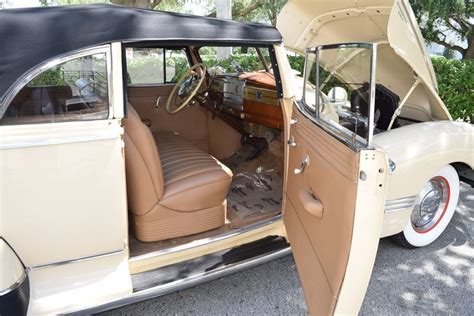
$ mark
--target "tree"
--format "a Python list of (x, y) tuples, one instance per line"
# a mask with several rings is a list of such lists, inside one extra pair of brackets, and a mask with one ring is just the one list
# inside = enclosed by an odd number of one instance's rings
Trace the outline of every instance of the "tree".
[[(284, 0), (232, 0), (232, 19), (241, 21), (260, 22), (267, 22), (276, 25), (276, 19), (283, 5), (288, 1)], [(213, 8), (208, 15), (215, 17), (216, 13), (215, 8)], [(164, 0), (164, 2), (168, 0)]]
[[(428, 42), (435, 43), (454, 51), (460, 52), (464, 59), (474, 59), (474, 2), (471, 0), (410, 0), (424, 37)], [(458, 41), (462, 41), (466, 43), (466, 47), (457, 44), (453, 44), (449, 34), (454, 34)]]

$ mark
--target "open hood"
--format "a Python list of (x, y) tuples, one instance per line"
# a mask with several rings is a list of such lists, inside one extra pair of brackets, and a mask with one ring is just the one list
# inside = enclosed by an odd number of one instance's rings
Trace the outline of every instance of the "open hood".
[(424, 121), (451, 119), (450, 115), (437, 93), (437, 81), (430, 58), (413, 12), (408, 2), (404, 0), (289, 0), (282, 10), (278, 18), (277, 27), (283, 36), (285, 47), (298, 53), (304, 54), (307, 48), (322, 45), (355, 42), (378, 43), (377, 70), (377, 82), (383, 85), (404, 99), (417, 80), (421, 83), (410, 96), (402, 112), (402, 116)]

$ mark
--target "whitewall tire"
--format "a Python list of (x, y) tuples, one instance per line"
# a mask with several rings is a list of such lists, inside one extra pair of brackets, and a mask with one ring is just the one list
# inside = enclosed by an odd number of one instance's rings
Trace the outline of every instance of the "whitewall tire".
[(410, 248), (424, 247), (435, 241), (444, 231), (450, 222), (453, 216), (458, 203), (460, 186), (458, 173), (453, 166), (449, 165), (439, 170), (425, 185), (421, 191), (412, 212), (410, 219), (402, 233), (393, 237), (395, 241), (405, 247)]

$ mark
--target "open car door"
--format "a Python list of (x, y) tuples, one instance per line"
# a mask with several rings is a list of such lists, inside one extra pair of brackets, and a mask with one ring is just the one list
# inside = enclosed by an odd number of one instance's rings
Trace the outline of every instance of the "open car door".
[[(372, 148), (370, 143), (374, 127), (372, 123), (375, 89), (375, 48), (370, 44), (355, 44), (315, 48), (309, 50), (306, 56), (305, 77), (303, 97), (294, 103), (290, 130), (287, 190), (285, 201), (284, 221), (308, 306), (312, 314), (320, 315), (341, 314), (357, 314), (362, 303), (370, 278), (379, 242), (385, 196), (388, 161), (384, 152)], [(356, 113), (351, 103), (365, 92), (366, 106), (370, 105), (366, 114)]]

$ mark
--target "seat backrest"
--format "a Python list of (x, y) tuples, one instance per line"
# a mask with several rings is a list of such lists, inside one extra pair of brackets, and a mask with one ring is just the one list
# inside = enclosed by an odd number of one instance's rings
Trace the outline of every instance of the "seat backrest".
[(137, 215), (144, 215), (156, 205), (164, 194), (164, 179), (158, 150), (153, 135), (147, 126), (143, 124), (138, 114), (130, 104), (128, 107), (128, 116), (122, 120), (125, 132), (125, 153), (128, 201), (130, 211)]

